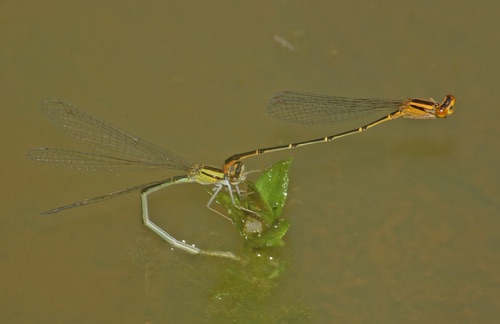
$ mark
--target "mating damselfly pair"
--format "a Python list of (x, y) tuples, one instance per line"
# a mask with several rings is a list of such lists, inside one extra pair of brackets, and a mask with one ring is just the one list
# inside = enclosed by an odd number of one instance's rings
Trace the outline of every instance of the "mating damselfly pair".
[(175, 153), (137, 137), (119, 128), (101, 120), (70, 104), (57, 99), (47, 99), (40, 104), (42, 110), (48, 117), (54, 126), (70, 137), (87, 146), (92, 152), (87, 152), (50, 148), (37, 148), (28, 152), (27, 156), (32, 160), (73, 169), (100, 171), (140, 171), (174, 169), (185, 171), (185, 174), (132, 187), (126, 189), (66, 205), (42, 213), (51, 214), (68, 209), (82, 206), (127, 194), (133, 191), (141, 191), (142, 220), (145, 225), (174, 247), (192, 254), (201, 254), (238, 259), (232, 252), (203, 250), (197, 247), (178, 240), (151, 221), (148, 206), (148, 195), (173, 184), (194, 183), (213, 186), (213, 193), (206, 206), (217, 213), (230, 220), (227, 216), (211, 207), (212, 203), (222, 189), (226, 189), (235, 207), (258, 216), (258, 212), (239, 206), (235, 201), (234, 195), (241, 195), (239, 187), (248, 174), (242, 160), (252, 156), (319, 143), (329, 142), (338, 138), (362, 132), (384, 122), (398, 118), (421, 119), (431, 119), (444, 118), (453, 113), (455, 98), (448, 94), (440, 104), (433, 100), (415, 99), (398, 100), (380, 99), (359, 99), (311, 94), (301, 92), (285, 91), (273, 95), (268, 106), (268, 112), (271, 116), (287, 121), (305, 124), (337, 123), (361, 118), (383, 112), (390, 113), (364, 126), (349, 131), (311, 140), (259, 149), (233, 155), (225, 160), (221, 168), (200, 164), (192, 164)]

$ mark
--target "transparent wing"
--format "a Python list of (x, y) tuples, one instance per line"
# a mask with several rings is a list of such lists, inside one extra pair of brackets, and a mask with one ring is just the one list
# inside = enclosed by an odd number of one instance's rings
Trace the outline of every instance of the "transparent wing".
[(70, 137), (85, 145), (96, 152), (96, 154), (66, 150), (43, 148), (33, 150), (28, 153), (28, 157), (39, 162), (43, 162), (76, 169), (101, 170), (150, 170), (155, 168), (189, 170), (191, 166), (189, 162), (172, 152), (150, 143), (106, 122), (100, 120), (70, 104), (56, 99), (47, 99), (40, 104), (42, 110), (49, 118), (54, 126)]
[(403, 103), (403, 100), (381, 99), (358, 99), (343, 97), (320, 95), (302, 92), (290, 91), (285, 91), (274, 94), (271, 98), (267, 109), (270, 116), (290, 122), (305, 124), (326, 124), (339, 123), (358, 119), (381, 112), (393, 112), (399, 109)]
[(153, 163), (149, 164), (142, 161), (130, 160), (109, 156), (84, 152), (52, 148), (37, 148), (27, 152), (27, 157), (34, 161), (54, 165), (71, 169), (94, 171), (143, 171), (170, 168), (169, 165)]

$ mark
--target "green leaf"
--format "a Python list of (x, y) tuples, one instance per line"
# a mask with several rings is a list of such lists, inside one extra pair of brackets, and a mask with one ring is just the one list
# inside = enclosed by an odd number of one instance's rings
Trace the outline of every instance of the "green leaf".
[(256, 182), (255, 185), (265, 201), (270, 205), (274, 212), (275, 219), (279, 217), (286, 202), (288, 186), (289, 182), (288, 173), (289, 168), (293, 158), (288, 158), (288, 159), (277, 162), (270, 168), (265, 171)]
[(240, 195), (233, 193), (234, 199), (234, 204), (228, 192), (224, 191), (220, 192), (214, 200), (224, 208), (228, 217), (232, 220), (241, 236), (246, 239), (245, 246), (251, 250), (272, 247), (280, 247), (284, 245), (283, 238), (287, 231), (290, 225), (289, 221), (280, 218), (281, 213), (286, 202), (288, 185), (289, 181), (288, 172), (292, 159), (291, 158), (277, 162), (270, 168), (264, 171), (255, 184), (250, 181), (246, 181), (247, 190)]

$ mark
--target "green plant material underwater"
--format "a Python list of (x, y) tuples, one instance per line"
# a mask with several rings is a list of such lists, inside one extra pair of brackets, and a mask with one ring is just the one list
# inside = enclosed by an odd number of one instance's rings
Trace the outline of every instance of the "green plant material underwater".
[(290, 226), (289, 220), (281, 218), (281, 214), (287, 198), (287, 193), (289, 181), (288, 174), (289, 167), (292, 161), (292, 157), (278, 162), (268, 169), (264, 171), (256, 182), (246, 181), (247, 187), (247, 191), (243, 193), (239, 196), (234, 194), (235, 203), (244, 208), (255, 212), (255, 214), (235, 207), (228, 192), (221, 192), (214, 200), (225, 209), (227, 214), (235, 224), (237, 230), (241, 236), (245, 238), (245, 246), (252, 250), (274, 247), (280, 247), (284, 245), (283, 238)]
[(295, 291), (284, 291), (278, 287), (280, 282), (276, 276), (284, 272), (287, 263), (275, 258), (263, 257), (254, 253), (246, 262), (242, 263), (231, 262), (223, 267), (219, 272), (220, 283), (211, 292), (205, 310), (212, 323), (301, 323), (310, 322), (311, 314), (309, 307), (303, 302), (301, 297), (295, 296)]
[(263, 172), (256, 182), (246, 181), (247, 190), (240, 195), (233, 193), (234, 198), (237, 205), (255, 212), (253, 213), (235, 207), (228, 192), (221, 192), (215, 199), (225, 210), (226, 214), (234, 223), (237, 230), (245, 240), (245, 255), (240, 262), (231, 262), (225, 263), (216, 271), (220, 282), (210, 293), (206, 311), (212, 322), (259, 323), (302, 323), (310, 320), (311, 314), (308, 306), (299, 299), (289, 294), (277, 291), (279, 286), (279, 279), (287, 267), (289, 262), (281, 260), (276, 254), (275, 248), (284, 245), (283, 238), (290, 226), (289, 221), (281, 217), (286, 200), (289, 180), (288, 173), (292, 159), (290, 158), (276, 163), (270, 168)]

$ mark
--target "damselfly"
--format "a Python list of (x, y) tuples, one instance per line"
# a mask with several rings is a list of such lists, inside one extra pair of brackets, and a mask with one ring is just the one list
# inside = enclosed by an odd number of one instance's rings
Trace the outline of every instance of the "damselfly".
[(286, 121), (304, 124), (321, 124), (342, 122), (357, 119), (382, 112), (392, 111), (389, 114), (361, 127), (344, 132), (320, 138), (283, 145), (259, 149), (233, 155), (225, 161), (224, 170), (228, 170), (236, 163), (241, 163), (242, 159), (257, 155), (300, 147), (313, 144), (329, 142), (342, 137), (363, 132), (384, 122), (399, 118), (418, 119), (429, 119), (444, 118), (452, 114), (456, 100), (453, 95), (447, 95), (441, 104), (431, 99), (409, 99), (403, 100), (381, 99), (358, 99), (321, 95), (292, 91), (284, 91), (276, 94), (272, 97), (268, 106), (268, 113), (272, 116)]
[(170, 151), (150, 143), (106, 122), (102, 121), (70, 104), (56, 99), (50, 99), (42, 102), (40, 106), (42, 110), (49, 118), (54, 126), (72, 138), (84, 144), (96, 153), (84, 152), (53, 148), (39, 148), (29, 151), (27, 155), (32, 160), (73, 169), (88, 170), (119, 171), (139, 171), (173, 169), (187, 171), (185, 175), (177, 176), (132, 187), (109, 194), (87, 199), (47, 211), (42, 214), (52, 214), (64, 210), (94, 203), (140, 190), (142, 206), (142, 220), (145, 225), (174, 247), (192, 254), (204, 254), (238, 259), (233, 253), (220, 251), (207, 251), (178, 240), (151, 221), (148, 209), (148, 196), (152, 193), (174, 184), (189, 183), (195, 182), (204, 185), (214, 185), (214, 191), (206, 207), (231, 220), (210, 206), (222, 188), (227, 188), (233, 203), (238, 208), (252, 212), (236, 204), (233, 195), (233, 191), (239, 192), (238, 184), (245, 180), (247, 173), (244, 169), (243, 163), (237, 162), (224, 170), (211, 166), (200, 164), (192, 164)]

